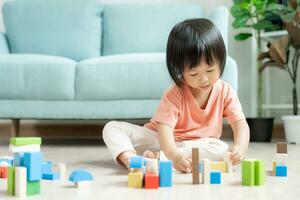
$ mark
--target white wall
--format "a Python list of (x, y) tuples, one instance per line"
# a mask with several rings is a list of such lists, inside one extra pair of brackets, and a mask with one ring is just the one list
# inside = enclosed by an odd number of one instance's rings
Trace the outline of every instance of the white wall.
[[(251, 70), (251, 56), (250, 54), (251, 44), (250, 40), (243, 42), (238, 42), (234, 40), (233, 36), (240, 31), (234, 30), (231, 25), (233, 20), (232, 16), (230, 14), (229, 21), (229, 33), (228, 44), (229, 46), (228, 50), (228, 54), (234, 58), (237, 62), (239, 67), (239, 89), (238, 93), (246, 116), (250, 116), (251, 111), (251, 76), (250, 78)], [(290, 83), (286, 74), (279, 71), (272, 71), (271, 76), (271, 81), (272, 85), (271, 90), (271, 98), (274, 103), (280, 103), (280, 101), (285, 99), (286, 97), (290, 95)], [(232, 4), (232, 0), (215, 0), (211, 1), (205, 0), (174, 0), (168, 2), (195, 2), (199, 3), (203, 6), (204, 10), (207, 15), (217, 6), (224, 6), (229, 9)], [(282, 113), (289, 113), (289, 109), (284, 111), (278, 111), (271, 113), (279, 117)], [(128, 0), (105, 0), (102, 2), (128, 2)], [(0, 21), (0, 30), (4, 31), (3, 30), (2, 14), (1, 12)], [(152, 0), (141, 0), (137, 2), (155, 2)], [(0, 0), (0, 6), (2, 6), (3, 0)], [(162, 0), (154, 0), (157, 2), (162, 2)]]

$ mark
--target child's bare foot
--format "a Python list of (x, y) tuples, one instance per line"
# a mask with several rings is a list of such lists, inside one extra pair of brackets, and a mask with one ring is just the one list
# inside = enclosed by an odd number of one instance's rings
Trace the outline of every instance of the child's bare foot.
[(118, 163), (122, 165), (128, 169), (129, 171), (130, 169), (129, 164), (130, 158), (136, 155), (136, 153), (132, 151), (126, 151), (122, 152), (122, 153), (118, 155), (117, 159)]
[(159, 159), (160, 152), (153, 152), (149, 150), (146, 150), (143, 154), (144, 157), (146, 158), (155, 159)]

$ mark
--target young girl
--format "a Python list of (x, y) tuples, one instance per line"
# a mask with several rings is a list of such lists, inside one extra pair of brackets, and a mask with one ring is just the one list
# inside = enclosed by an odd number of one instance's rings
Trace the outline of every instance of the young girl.
[(146, 157), (153, 158), (159, 157), (157, 153), (161, 150), (167, 158), (173, 162), (173, 167), (182, 172), (191, 172), (191, 146), (199, 147), (199, 159), (208, 158), (212, 160), (220, 160), (224, 154), (228, 151), (228, 145), (219, 139), (222, 132), (222, 118), (225, 117), (232, 127), (234, 135), (234, 143), (231, 149), (231, 158), (234, 164), (239, 164), (244, 157), (249, 143), (249, 129), (244, 116), (240, 103), (236, 94), (229, 84), (221, 80), (220, 77), (224, 69), (226, 58), (226, 49), (221, 35), (219, 31), (212, 22), (206, 19), (190, 19), (177, 24), (172, 30), (168, 39), (166, 57), (168, 70), (175, 84), (164, 92), (159, 106), (154, 116), (151, 121), (143, 126), (134, 125), (126, 122), (122, 122), (112, 121), (105, 125), (103, 132), (103, 138), (115, 161), (120, 165), (128, 166), (128, 162), (131, 157), (137, 154), (142, 154)]

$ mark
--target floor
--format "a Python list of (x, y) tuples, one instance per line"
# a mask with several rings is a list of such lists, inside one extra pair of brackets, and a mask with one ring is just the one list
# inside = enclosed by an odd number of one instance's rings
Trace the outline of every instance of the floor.
[[(300, 181), (300, 145), (288, 145), (288, 178), (283, 178), (275, 177), (266, 172), (266, 184), (262, 186), (249, 187), (241, 186), (240, 168), (237, 166), (232, 174), (222, 174), (222, 185), (192, 185), (192, 174), (181, 174), (174, 171), (173, 183), (173, 187), (169, 188), (160, 188), (157, 190), (133, 189), (127, 187), (127, 171), (114, 165), (107, 150), (103, 144), (98, 144), (94, 142), (91, 144), (71, 144), (65, 145), (49, 144), (41, 146), (44, 154), (44, 160), (50, 160), (53, 162), (65, 162), (67, 165), (68, 176), (73, 169), (82, 168), (90, 171), (93, 175), (95, 180), (92, 183), (91, 187), (87, 189), (77, 189), (70, 183), (62, 184), (58, 181), (42, 181), (41, 194), (36, 196), (26, 197), (33, 200), (40, 199), (46, 200), (61, 199), (67, 200), (68, 199), (111, 199), (115, 200), (120, 199), (144, 199), (142, 200), (170, 199), (174, 200), (179, 199), (228, 199), (232, 200), (239, 199), (256, 199), (254, 200), (268, 199), (272, 200), (281, 199), (291, 200), (300, 198), (299, 179)], [(268, 172), (271, 168), (275, 150), (275, 143), (251, 143), (247, 157), (261, 159), (265, 160), (266, 168)], [(3, 179), (0, 179), (0, 199), (17, 199), (19, 198), (7, 196), (5, 190), (5, 183)], [(8, 148), (8, 144), (0, 144), (0, 156), (9, 156)]]

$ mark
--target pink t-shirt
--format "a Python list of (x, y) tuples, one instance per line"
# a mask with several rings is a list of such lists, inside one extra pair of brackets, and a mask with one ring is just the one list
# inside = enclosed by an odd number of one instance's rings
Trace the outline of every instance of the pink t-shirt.
[(205, 109), (200, 108), (188, 85), (186, 84), (181, 88), (175, 85), (165, 91), (162, 97), (158, 108), (155, 114), (148, 124), (143, 125), (152, 130), (157, 131), (157, 127), (159, 123), (164, 123), (174, 128), (174, 136), (176, 141), (211, 137), (220, 138), (222, 131), (222, 120), (224, 116), (230, 124), (237, 121), (245, 118), (242, 108), (236, 93), (229, 84), (220, 79), (214, 84)]

